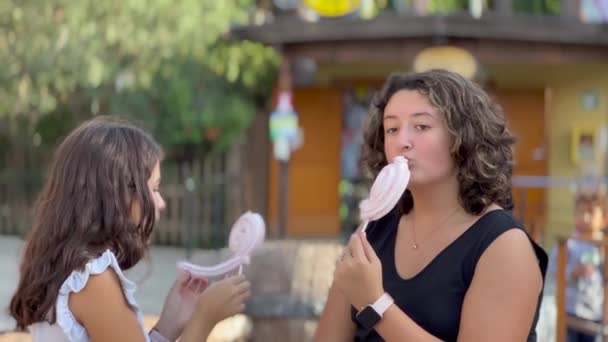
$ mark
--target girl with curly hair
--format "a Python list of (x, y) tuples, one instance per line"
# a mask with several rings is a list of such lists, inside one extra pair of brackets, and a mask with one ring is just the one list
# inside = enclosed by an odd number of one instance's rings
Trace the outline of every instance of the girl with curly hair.
[(421, 73), (391, 75), (373, 101), (368, 125), (365, 133), (364, 164), (374, 176), (397, 155), (407, 158), (411, 176), (408, 187), (398, 205), (386, 216), (369, 224), (365, 233), (354, 232), (337, 265), (330, 293), (315, 336), (316, 341), (536, 341), (535, 331), (547, 263), (547, 255), (529, 236), (521, 223), (512, 216), (512, 146), (514, 139), (506, 126), (503, 112), (479, 86), (454, 73), (441, 69)]

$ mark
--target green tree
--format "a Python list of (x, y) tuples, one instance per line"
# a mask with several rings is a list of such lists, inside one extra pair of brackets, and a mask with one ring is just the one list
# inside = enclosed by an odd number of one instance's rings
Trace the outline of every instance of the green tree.
[(10, 164), (15, 169), (30, 167), (38, 155), (78, 122), (92, 114), (117, 113), (135, 117), (150, 126), (169, 150), (179, 150), (180, 146), (208, 143), (219, 149), (225, 146), (247, 126), (256, 109), (269, 94), (278, 60), (275, 50), (256, 43), (226, 40), (224, 36), (232, 24), (245, 23), (255, 7), (254, 0), (185, 0), (177, 2), (166, 0), (111, 0), (98, 2), (91, 0), (7, 0), (0, 2), (0, 83), (0, 141), (11, 141), (0, 152), (0, 164)]
[(168, 164), (169, 176), (182, 173), (173, 166), (223, 150), (231, 145), (249, 124), (255, 112), (265, 105), (276, 76), (278, 57), (274, 49), (250, 41), (232, 41), (225, 37), (231, 25), (246, 22), (255, 5), (253, 0), (185, 0), (177, 2), (166, 0), (112, 0), (97, 2), (90, 0), (7, 0), (0, 2), (0, 100), (0, 186), (12, 205), (28, 206), (41, 183), (45, 163), (57, 141), (78, 123), (94, 114), (117, 114), (133, 118), (148, 127), (164, 146), (168, 159), (179, 162)]
[(449, 13), (454, 12), (465, 11), (468, 9), (468, 5), (469, 1), (467, 0), (429, 0), (429, 13)]
[(561, 6), (560, 5), (560, 0), (513, 0), (514, 11), (517, 12), (533, 14), (559, 14)]

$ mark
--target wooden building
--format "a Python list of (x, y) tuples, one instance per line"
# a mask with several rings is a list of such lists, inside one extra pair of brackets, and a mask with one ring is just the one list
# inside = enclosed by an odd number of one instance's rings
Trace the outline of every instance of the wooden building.
[[(605, 124), (608, 113), (608, 25), (599, 23), (592, 24), (581, 21), (577, 1), (562, 0), (559, 15), (533, 15), (515, 12), (512, 0), (499, 0), (478, 18), (466, 13), (435, 15), (400, 14), (388, 11), (368, 20), (345, 18), (306, 22), (293, 13), (277, 13), (271, 23), (235, 28), (232, 32), (237, 38), (253, 40), (276, 46), (281, 52), (287, 67), (282, 69), (282, 79), (296, 80), (288, 84), (293, 90), (293, 99), (304, 134), (304, 146), (293, 154), (290, 164), (288, 219), (287, 235), (295, 237), (337, 237), (342, 229), (340, 214), (343, 205), (339, 192), (344, 176), (343, 158), (346, 96), (364, 97), (378, 87), (391, 72), (412, 70), (414, 61), (420, 52), (431, 47), (444, 46), (471, 53), (479, 66), (476, 77), (505, 109), (510, 126), (517, 136), (515, 176), (543, 176), (562, 177), (575, 176), (578, 168), (572, 157), (572, 137), (575, 132)], [(531, 187), (515, 187), (514, 192), (518, 214), (539, 239), (550, 239), (572, 228), (572, 197), (567, 186), (547, 188), (535, 185)], [(257, 207), (267, 213), (270, 227), (276, 226), (278, 170), (268, 138), (268, 113), (260, 113), (253, 128), (253, 135), (257, 142), (252, 145), (256, 165), (252, 170), (256, 179), (254, 192), (262, 195)], [(442, 56), (448, 64), (451, 56)]]

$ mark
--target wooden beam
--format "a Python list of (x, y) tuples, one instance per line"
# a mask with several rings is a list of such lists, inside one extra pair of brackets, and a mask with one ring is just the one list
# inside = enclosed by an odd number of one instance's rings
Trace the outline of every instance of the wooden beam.
[[(547, 65), (557, 65), (565, 63), (577, 63), (594, 62), (605, 63), (608, 59), (608, 51), (607, 47), (580, 44), (572, 45), (545, 43), (530, 44), (525, 42), (483, 39), (449, 39), (447, 44), (464, 48), (471, 52), (482, 63), (494, 64), (499, 63), (524, 63), (529, 64), (540, 63)], [(411, 38), (407, 39), (391, 39), (371, 41), (325, 42), (302, 44), (291, 44), (284, 47), (285, 53), (293, 58), (302, 57), (312, 58), (318, 62), (343, 63), (365, 62), (370, 63), (387, 63), (409, 65), (420, 50), (433, 45), (433, 38)]]
[(547, 42), (561, 44), (587, 44), (608, 46), (608, 29), (603, 25), (590, 25), (577, 21), (564, 21), (559, 17), (514, 15), (507, 17), (492, 13), (488, 13), (477, 20), (469, 15), (457, 14), (445, 16), (399, 16), (392, 14), (384, 14), (367, 21), (339, 19), (332, 21), (321, 21), (317, 23), (307, 23), (296, 17), (278, 18), (274, 23), (261, 26), (253, 26), (233, 29), (232, 34), (238, 38), (254, 40), (269, 44), (285, 44), (351, 41), (375, 40), (402, 38), (419, 38), (432, 37), (436, 39), (459, 38), (499, 39), (539, 43)]

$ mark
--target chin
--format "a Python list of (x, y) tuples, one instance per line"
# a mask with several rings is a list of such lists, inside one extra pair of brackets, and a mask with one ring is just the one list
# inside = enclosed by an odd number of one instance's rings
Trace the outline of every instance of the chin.
[(411, 190), (425, 184), (421, 183), (415, 179), (410, 178), (410, 181), (408, 182), (408, 186), (407, 188)]

